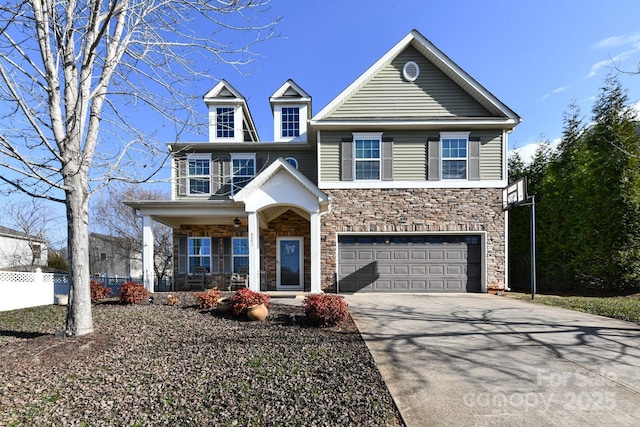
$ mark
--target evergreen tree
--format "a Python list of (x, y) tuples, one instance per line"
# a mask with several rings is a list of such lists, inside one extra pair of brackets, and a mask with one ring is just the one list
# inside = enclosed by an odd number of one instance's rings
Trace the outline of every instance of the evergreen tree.
[(575, 182), (585, 214), (580, 217), (582, 231), (577, 243), (582, 247), (576, 255), (579, 265), (578, 277), (584, 285), (612, 291), (637, 287), (640, 283), (640, 209), (639, 196), (640, 172), (638, 165), (640, 154), (633, 113), (628, 105), (627, 95), (615, 77), (609, 75), (593, 108), (593, 124), (584, 135), (584, 146), (577, 155), (580, 181)]
[[(532, 163), (526, 166), (518, 156), (509, 160), (510, 182), (522, 176), (528, 176), (529, 195), (536, 194), (537, 267), (539, 291), (546, 292), (577, 290), (587, 292), (595, 290), (611, 292), (640, 288), (640, 141), (638, 137), (638, 125), (628, 104), (627, 95), (615, 77), (609, 76), (594, 105), (591, 125), (585, 128), (578, 108), (574, 103), (564, 118), (563, 136), (556, 152), (551, 152), (547, 145), (538, 150)], [(529, 212), (525, 209), (513, 209), (509, 215), (509, 229), (510, 283), (513, 288), (527, 290), (530, 271), (528, 240), (529, 227), (528, 218)]]
[(555, 153), (551, 157), (543, 185), (544, 199), (538, 215), (541, 233), (539, 263), (541, 288), (558, 291), (568, 290), (576, 285), (576, 251), (580, 251), (580, 243), (577, 242), (582, 230), (580, 220), (584, 213), (577, 187), (579, 164), (577, 158), (582, 149), (584, 128), (579, 107), (574, 102), (564, 117), (564, 125), (562, 138)]
[[(516, 208), (510, 210), (508, 214), (508, 226), (509, 230), (508, 237), (509, 263), (509, 280), (508, 282), (511, 289), (519, 291), (526, 291), (528, 284), (530, 275), (528, 267), (530, 263), (528, 240), (525, 238), (528, 232), (529, 221), (528, 210), (523, 208)], [(527, 168), (519, 153), (516, 151), (508, 157), (508, 171), (509, 183), (512, 183), (527, 175)]]

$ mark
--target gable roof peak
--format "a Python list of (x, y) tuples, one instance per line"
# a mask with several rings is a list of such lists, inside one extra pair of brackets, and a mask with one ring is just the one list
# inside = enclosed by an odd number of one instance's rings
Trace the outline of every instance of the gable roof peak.
[(222, 99), (228, 100), (234, 98), (241, 102), (247, 102), (244, 96), (228, 82), (224, 79), (222, 79), (204, 96), (204, 100), (207, 104), (218, 101)]
[(311, 102), (311, 96), (294, 81), (292, 79), (288, 79), (285, 83), (278, 88), (270, 97), (270, 102), (272, 103), (284, 99), (290, 100), (295, 99), (302, 102)]
[(336, 97), (311, 119), (313, 124), (317, 124), (327, 118), (370, 80), (410, 46), (414, 48), (423, 56), (489, 111), (498, 116), (503, 116), (513, 127), (522, 120), (516, 113), (499, 100), (440, 50), (417, 30), (413, 29)]

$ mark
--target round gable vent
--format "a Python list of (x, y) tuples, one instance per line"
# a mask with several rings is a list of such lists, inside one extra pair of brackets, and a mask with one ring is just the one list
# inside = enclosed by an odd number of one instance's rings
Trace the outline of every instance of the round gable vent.
[(420, 69), (417, 63), (413, 61), (409, 61), (404, 64), (402, 72), (404, 79), (409, 82), (414, 82), (418, 78)]

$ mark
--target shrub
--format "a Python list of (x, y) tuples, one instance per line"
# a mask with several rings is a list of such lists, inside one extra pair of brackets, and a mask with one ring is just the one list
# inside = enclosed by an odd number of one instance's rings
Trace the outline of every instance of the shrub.
[(140, 303), (144, 299), (148, 297), (150, 293), (142, 284), (134, 282), (125, 282), (122, 286), (119, 293), (118, 297), (121, 304), (135, 304)]
[(173, 306), (178, 305), (180, 301), (178, 297), (177, 296), (169, 295), (167, 299), (167, 305)]
[(206, 309), (215, 308), (219, 299), (220, 299), (221, 291), (215, 288), (213, 289), (209, 289), (203, 292), (198, 292), (194, 294), (198, 304), (198, 308), (202, 309)]
[(268, 305), (270, 298), (270, 296), (264, 293), (259, 292), (255, 292), (247, 288), (244, 288), (237, 291), (233, 296), (230, 303), (232, 311), (236, 315), (246, 314), (248, 308), (256, 305), (263, 304)]
[(305, 299), (303, 303), (305, 314), (310, 323), (316, 326), (334, 326), (348, 319), (349, 316), (348, 305), (342, 296), (332, 294), (310, 294)]
[(108, 289), (103, 282), (99, 282), (93, 279), (90, 282), (91, 303), (94, 303), (100, 300), (107, 298), (111, 295), (112, 291), (109, 287)]
[(68, 272), (69, 268), (67, 260), (55, 252), (49, 252), (47, 264), (49, 268), (59, 271)]

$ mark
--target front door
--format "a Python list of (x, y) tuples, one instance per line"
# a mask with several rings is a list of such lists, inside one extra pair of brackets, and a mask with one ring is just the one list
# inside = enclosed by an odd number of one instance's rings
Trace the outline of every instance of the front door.
[(303, 253), (303, 237), (277, 237), (277, 251), (276, 255), (277, 259), (276, 282), (276, 290), (304, 290)]

